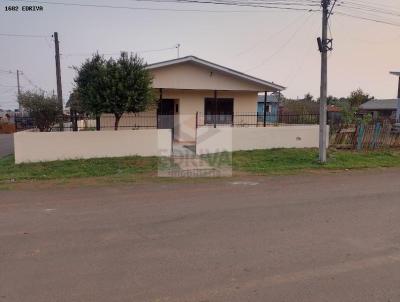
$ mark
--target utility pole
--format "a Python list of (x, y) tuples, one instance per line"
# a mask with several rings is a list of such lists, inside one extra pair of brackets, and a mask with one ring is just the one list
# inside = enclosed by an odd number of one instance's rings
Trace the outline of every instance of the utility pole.
[[(18, 93), (18, 97), (19, 97), (21, 93), (20, 84), (20, 72), (21, 71), (17, 70), (17, 83)], [(22, 72), (21, 73), (22, 75)]]
[(54, 36), (55, 50), (55, 56), (56, 70), (57, 90), (57, 97), (60, 107), (61, 113), (61, 117), (59, 127), (60, 127), (60, 131), (63, 131), (63, 106), (62, 93), (61, 72), (60, 61), (59, 44), (58, 33), (54, 32), (53, 38)]
[(319, 138), (319, 159), (321, 163), (325, 163), (327, 159), (327, 153), (326, 149), (327, 141), (327, 95), (328, 57), (328, 53), (331, 49), (332, 40), (328, 40), (328, 22), (330, 11), (329, 13), (330, 1), (332, 0), (321, 0), (322, 12), (322, 38), (318, 38), (318, 43), (319, 49), (321, 53), (321, 75), (320, 98), (320, 115)]
[[(17, 81), (18, 97), (18, 101), (19, 101), (21, 93), (20, 84), (20, 72), (21, 71), (17, 70)], [(22, 107), (20, 103), (19, 104), (19, 111), (21, 114), (22, 110)]]

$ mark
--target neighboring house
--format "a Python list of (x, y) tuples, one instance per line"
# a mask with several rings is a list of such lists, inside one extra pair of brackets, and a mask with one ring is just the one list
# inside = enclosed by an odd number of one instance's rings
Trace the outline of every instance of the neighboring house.
[[(196, 114), (198, 112), (203, 124), (231, 124), (236, 113), (257, 113), (258, 93), (263, 92), (277, 92), (285, 89), (284, 87), (234, 70), (193, 56), (185, 57), (153, 64), (147, 66), (153, 77), (153, 86), (160, 99), (157, 110), (157, 114), (163, 116), (157, 123), (157, 128), (174, 128), (174, 139), (183, 142), (194, 142), (196, 135)], [(120, 121), (122, 127), (128, 124), (129, 114), (125, 114)], [(144, 118), (147, 114), (155, 114), (155, 111), (143, 113)]]
[[(279, 113), (279, 94), (271, 94), (273, 95), (268, 95), (267, 98), (265, 105), (266, 111), (266, 121), (270, 123), (274, 123), (278, 121)], [(265, 95), (260, 95), (258, 96), (257, 109), (258, 121), (261, 122), (264, 120), (264, 109)]]
[(13, 111), (9, 110), (1, 110), (0, 113), (0, 121), (4, 123), (14, 123), (14, 115), (15, 115)]
[(328, 105), (327, 108), (327, 115), (328, 123), (331, 125), (340, 123), (342, 120), (342, 109), (339, 107), (335, 105)]
[(362, 114), (372, 113), (374, 118), (394, 118), (396, 117), (396, 113), (398, 106), (398, 100), (396, 99), (382, 99), (384, 100), (373, 99), (363, 104), (359, 107), (361, 115)]

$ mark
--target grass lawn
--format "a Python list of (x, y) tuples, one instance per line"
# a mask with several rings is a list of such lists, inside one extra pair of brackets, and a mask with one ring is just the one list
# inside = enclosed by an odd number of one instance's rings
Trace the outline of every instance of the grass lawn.
[(400, 150), (387, 150), (363, 152), (330, 150), (328, 154), (328, 162), (323, 165), (318, 162), (318, 150), (314, 149), (275, 149), (273, 150), (265, 150), (243, 151), (233, 152), (233, 167), (234, 171), (238, 171), (247, 172), (255, 174), (282, 174), (293, 173), (304, 170), (323, 169), (337, 170), (346, 169), (377, 168), (378, 167), (396, 167), (400, 166)]
[(8, 156), (0, 159), (0, 183), (5, 182), (27, 180), (57, 180), (77, 178), (106, 177), (120, 178), (136, 176), (152, 172), (157, 171), (158, 161), (157, 157), (138, 157), (106, 158), (83, 160), (56, 161), (44, 163), (34, 163), (14, 165), (14, 156)]
[[(329, 162), (324, 165), (318, 164), (318, 151), (314, 149), (276, 149), (272, 150), (238, 151), (233, 153), (232, 158), (234, 172), (263, 175), (268, 174), (288, 174), (308, 170), (329, 169), (334, 170), (385, 167), (400, 167), (400, 150), (392, 150), (361, 152), (329, 150)], [(139, 177), (156, 175), (159, 159), (154, 157), (139, 157), (107, 158), (84, 160), (58, 161), (54, 162), (25, 164), (15, 165), (13, 156), (9, 156), (0, 159), (0, 183), (4, 183), (37, 180), (65, 180), (79, 178), (98, 178), (102, 177), (107, 180), (132, 180)], [(231, 156), (223, 156), (226, 161)]]

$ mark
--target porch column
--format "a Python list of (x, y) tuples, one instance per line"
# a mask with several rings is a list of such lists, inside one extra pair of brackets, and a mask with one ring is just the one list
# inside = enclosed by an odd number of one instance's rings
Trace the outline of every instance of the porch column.
[(216, 128), (217, 118), (216, 114), (217, 116), (217, 90), (215, 90), (214, 93), (214, 128)]
[(163, 93), (163, 89), (161, 87), (159, 90), (159, 101), (157, 110), (156, 115), (156, 125), (158, 130), (159, 126), (159, 118), (160, 112), (159, 108), (160, 108), (163, 96), (162, 93)]
[(267, 91), (265, 91), (264, 96), (264, 103), (263, 118), (263, 122), (264, 120), (263, 126), (266, 127), (266, 119), (267, 115), (266, 111), (267, 101)]
[(280, 117), (281, 111), (280, 113), (281, 97), (281, 90), (279, 90), (278, 93), (278, 102), (276, 110), (276, 118), (275, 116), (274, 121), (277, 125), (279, 123)]

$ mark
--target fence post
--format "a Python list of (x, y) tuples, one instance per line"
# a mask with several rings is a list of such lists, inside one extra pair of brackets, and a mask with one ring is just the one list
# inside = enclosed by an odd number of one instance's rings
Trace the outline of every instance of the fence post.
[(18, 130), (18, 126), (16, 113), (14, 113), (14, 117), (13, 115), (14, 118), (14, 122), (15, 130), (17, 133)]
[(74, 112), (74, 122), (75, 130), (73, 131), (78, 131), (78, 117), (76, 109)]
[(217, 102), (217, 92), (215, 89), (214, 94), (214, 128), (216, 128), (217, 120), (216, 121), (217, 117), (217, 109), (218, 111), (217, 107), (218, 109)]
[(364, 133), (365, 129), (363, 124), (361, 122), (358, 126), (357, 144), (357, 150), (361, 150), (362, 148), (364, 136)]
[(263, 126), (266, 127), (266, 118), (267, 114), (266, 113), (267, 97), (267, 91), (265, 91), (264, 100), (263, 118)]
[(171, 156), (173, 155), (174, 147), (173, 148), (174, 144), (174, 131), (175, 131), (174, 127), (172, 128), (171, 129)]
[(196, 130), (198, 127), (198, 113), (196, 110)]
[(70, 118), (72, 126), (72, 130), (75, 132), (78, 131), (77, 119), (77, 115), (76, 110), (70, 109)]
[(380, 123), (378, 122), (377, 122), (374, 127), (372, 143), (371, 141), (371, 148), (374, 149), (377, 147), (380, 134), (381, 134), (382, 127)]
[(100, 119), (101, 121), (100, 116), (96, 116), (96, 131), (100, 131), (101, 130)]

